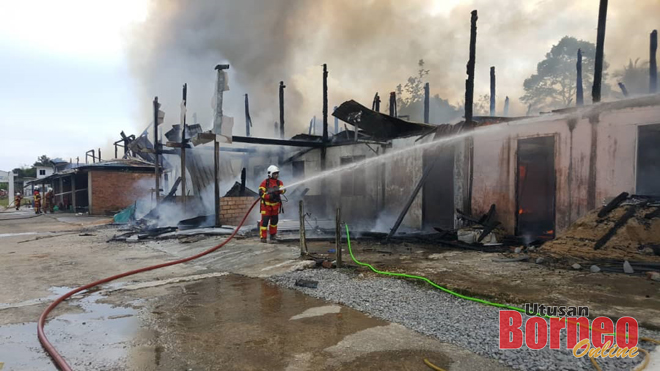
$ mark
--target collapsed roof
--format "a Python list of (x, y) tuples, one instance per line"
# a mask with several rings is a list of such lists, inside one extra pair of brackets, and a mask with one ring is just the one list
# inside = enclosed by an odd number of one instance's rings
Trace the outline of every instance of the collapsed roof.
[(333, 113), (333, 116), (347, 123), (357, 127), (367, 134), (377, 139), (390, 139), (407, 137), (424, 134), (435, 129), (437, 125), (410, 122), (378, 112), (372, 110), (352, 100), (341, 104)]

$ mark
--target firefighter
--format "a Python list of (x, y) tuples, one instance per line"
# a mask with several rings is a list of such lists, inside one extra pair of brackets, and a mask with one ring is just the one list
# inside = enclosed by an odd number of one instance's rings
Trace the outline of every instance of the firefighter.
[(44, 213), (50, 212), (52, 214), (54, 211), (54, 193), (52, 188), (48, 188), (47, 192), (44, 195), (44, 207), (43, 209)]
[(14, 199), (14, 202), (16, 210), (19, 210), (20, 206), (21, 206), (21, 202), (23, 197), (21, 196), (20, 192), (17, 192)]
[(270, 235), (270, 239), (271, 243), (277, 241), (277, 229), (278, 217), (282, 208), (281, 197), (280, 195), (285, 193), (285, 189), (282, 182), (278, 179), (279, 175), (279, 167), (272, 165), (267, 168), (267, 178), (261, 184), (259, 188), (259, 193), (261, 200), (261, 213), (260, 236), (262, 244), (267, 242), (267, 231)]
[(34, 190), (34, 204), (35, 214), (40, 214), (41, 212), (41, 196), (38, 188)]

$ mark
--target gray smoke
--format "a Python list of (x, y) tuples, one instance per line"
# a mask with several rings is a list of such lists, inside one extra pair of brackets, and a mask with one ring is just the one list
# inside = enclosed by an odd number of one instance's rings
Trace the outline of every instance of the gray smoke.
[[(501, 112), (505, 94), (511, 97), (511, 115), (524, 114), (526, 109), (515, 99), (522, 95), (522, 81), (535, 71), (536, 65), (554, 45), (566, 34), (595, 43), (598, 8), (598, 0), (521, 2), (517, 0), (487, 1), (429, 0), (280, 0), (276, 1), (256, 0), (202, 0), (192, 1), (162, 0), (152, 2), (149, 18), (134, 31), (131, 40), (130, 55), (144, 105), (142, 121), (149, 121), (152, 97), (158, 95), (167, 113), (166, 122), (175, 122), (178, 116), (182, 83), (189, 83), (189, 112), (197, 112), (201, 123), (208, 128), (211, 118), (211, 99), (215, 77), (213, 67), (220, 62), (229, 62), (230, 91), (226, 93), (226, 114), (236, 118), (234, 134), (244, 133), (243, 104), (244, 94), (249, 93), (255, 134), (273, 136), (272, 123), (278, 120), (278, 86), (280, 79), (286, 83), (286, 119), (288, 136), (305, 131), (312, 115), (321, 116), (322, 86), (322, 64), (327, 62), (329, 70), (329, 109), (348, 99), (355, 99), (368, 105), (377, 90), (386, 101), (389, 92), (415, 74), (418, 60), (425, 59), (432, 95), (437, 94), (458, 106), (463, 98), (469, 34), (469, 14), (472, 9), (479, 9), (476, 82), (475, 95), (488, 94), (489, 66), (496, 66), (498, 79), (498, 111)], [(611, 66), (622, 66), (629, 58), (646, 57), (648, 53), (648, 34), (657, 25), (653, 16), (660, 13), (660, 3), (656, 0), (638, 0), (633, 8), (625, 2), (610, 2), (605, 54)]]

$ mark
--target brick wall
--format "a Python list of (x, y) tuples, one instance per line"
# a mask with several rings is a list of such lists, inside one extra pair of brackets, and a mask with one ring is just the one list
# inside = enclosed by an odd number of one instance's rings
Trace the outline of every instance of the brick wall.
[[(220, 220), (223, 225), (227, 225), (234, 226), (238, 225), (249, 208), (254, 202), (256, 198), (252, 197), (224, 197), (220, 199)], [(260, 218), (259, 209), (259, 205), (256, 205), (244, 225), (251, 225), (256, 223)]]
[(102, 171), (90, 171), (89, 174), (90, 197), (91, 201), (89, 213), (92, 215), (106, 215), (113, 214), (118, 211), (131, 205), (139, 198), (150, 195), (150, 191), (148, 186), (146, 186), (148, 181), (154, 181), (154, 173), (137, 173)]

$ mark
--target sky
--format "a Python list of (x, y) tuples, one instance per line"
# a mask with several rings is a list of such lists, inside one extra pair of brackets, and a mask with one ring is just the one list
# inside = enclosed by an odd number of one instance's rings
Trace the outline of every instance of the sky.
[(9, 170), (26, 164), (31, 166), (41, 154), (67, 159), (80, 157), (83, 162), (86, 150), (102, 147), (109, 149), (108, 143), (117, 140), (120, 130), (133, 129), (137, 106), (134, 84), (128, 66), (125, 44), (132, 26), (146, 17), (146, 3), (139, 0), (115, 0), (111, 1), (67, 0), (58, 1), (38, 0), (15, 1), (0, 0), (0, 56), (0, 131), (3, 139), (0, 148), (0, 169)]
[[(488, 67), (497, 66), (498, 99), (510, 95), (512, 115), (526, 113), (519, 102), (524, 78), (530, 76), (551, 46), (567, 34), (595, 43), (599, 0), (400, 0), (198, 0), (191, 2), (172, 0), (57, 0), (0, 0), (0, 113), (0, 131), (3, 139), (0, 148), (0, 169), (7, 170), (32, 163), (41, 155), (84, 161), (86, 150), (103, 148), (103, 159), (114, 155), (111, 143), (119, 139), (119, 132), (139, 133), (148, 123), (153, 95), (158, 95), (165, 106), (167, 124), (178, 115), (181, 84), (189, 82), (189, 111), (198, 110), (202, 118), (209, 115), (215, 63), (231, 62), (225, 114), (236, 117), (235, 135), (242, 135), (243, 94), (249, 91), (253, 121), (270, 133), (273, 120), (277, 119), (277, 83), (285, 79), (287, 110), (298, 110), (288, 115), (287, 125), (304, 126), (314, 114), (320, 118), (321, 96), (321, 64), (329, 63), (330, 107), (352, 98), (369, 106), (375, 90), (386, 100), (389, 91), (415, 73), (417, 60), (423, 57), (430, 72), (431, 92), (458, 104), (463, 97), (470, 9), (479, 9), (475, 95), (488, 93)], [(611, 71), (633, 58), (648, 59), (648, 33), (659, 25), (660, 0), (610, 0), (605, 53)]]

